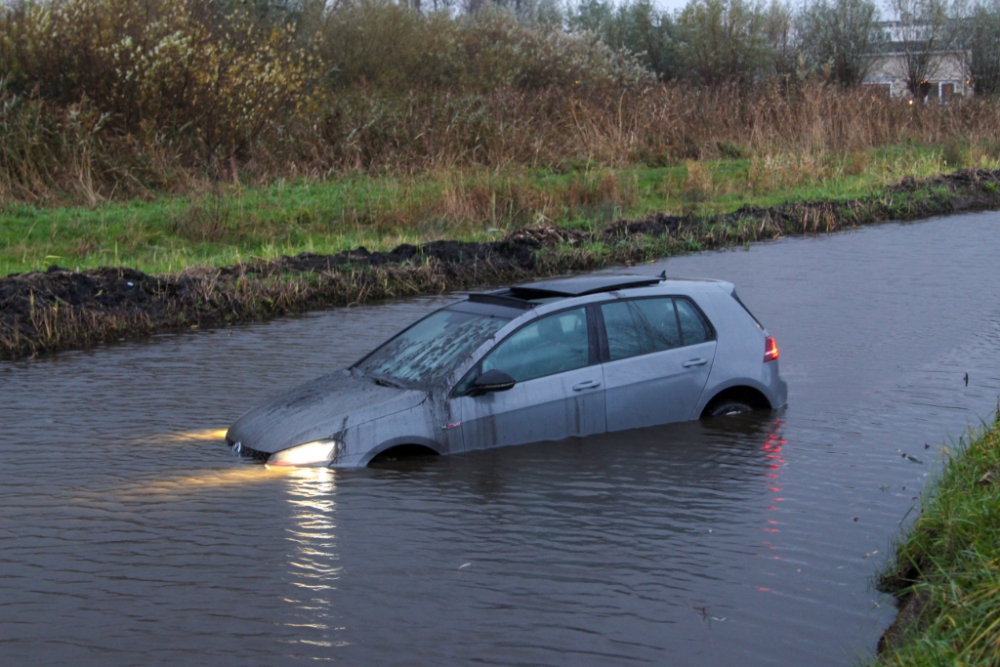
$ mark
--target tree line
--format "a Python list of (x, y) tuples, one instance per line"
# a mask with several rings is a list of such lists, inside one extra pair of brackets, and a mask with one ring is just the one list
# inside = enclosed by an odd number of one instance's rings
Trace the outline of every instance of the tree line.
[(795, 5), (772, 0), (769, 4), (758, 0), (692, 0), (679, 12), (663, 11), (649, 0), (630, 0), (621, 4), (608, 0), (584, 0), (569, 9), (561, 20), (569, 29), (595, 32), (608, 45), (638, 54), (644, 65), (664, 80), (684, 80), (709, 85), (732, 81), (760, 83), (775, 79), (798, 80), (810, 77), (845, 86), (861, 84), (879, 58), (894, 52), (902, 59), (902, 74), (911, 93), (916, 95), (922, 82), (937, 75), (941, 54), (950, 53), (957, 57), (977, 94), (1000, 94), (1000, 0), (890, 0), (886, 13), (873, 0), (811, 0)]

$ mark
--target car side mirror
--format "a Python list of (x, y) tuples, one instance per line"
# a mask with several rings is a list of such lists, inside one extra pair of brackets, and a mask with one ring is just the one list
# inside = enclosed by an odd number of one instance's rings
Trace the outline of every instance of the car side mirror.
[(485, 372), (476, 379), (472, 384), (470, 389), (472, 394), (481, 394), (509, 390), (515, 386), (516, 380), (509, 374), (499, 370), (494, 369)]

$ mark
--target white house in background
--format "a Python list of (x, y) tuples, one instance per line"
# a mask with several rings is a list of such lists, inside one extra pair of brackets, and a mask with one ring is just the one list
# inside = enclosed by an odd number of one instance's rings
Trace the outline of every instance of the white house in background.
[(966, 53), (959, 50), (940, 51), (933, 54), (927, 77), (922, 83), (916, 96), (911, 95), (907, 85), (906, 51), (904, 45), (907, 35), (916, 40), (921, 40), (920, 27), (904, 26), (897, 22), (886, 22), (882, 26), (886, 34), (887, 41), (875, 60), (863, 83), (877, 89), (889, 97), (902, 98), (914, 97), (926, 101), (946, 102), (955, 95), (968, 96), (973, 95), (973, 89), (967, 77), (965, 67)]

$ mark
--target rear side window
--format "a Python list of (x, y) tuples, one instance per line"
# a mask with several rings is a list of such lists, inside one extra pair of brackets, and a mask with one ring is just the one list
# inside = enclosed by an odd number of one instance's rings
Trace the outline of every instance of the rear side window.
[(607, 336), (610, 361), (612, 361), (669, 349), (682, 345), (673, 298), (652, 298), (626, 301), (619, 301), (601, 306)]
[(675, 302), (680, 326), (683, 345), (692, 345), (704, 342), (712, 338), (712, 332), (700, 313), (688, 299), (676, 299)]
[(482, 372), (496, 369), (510, 374), (517, 382), (521, 382), (583, 367), (589, 365), (589, 336), (585, 308), (578, 308), (543, 317), (523, 327), (499, 344), (482, 362)]

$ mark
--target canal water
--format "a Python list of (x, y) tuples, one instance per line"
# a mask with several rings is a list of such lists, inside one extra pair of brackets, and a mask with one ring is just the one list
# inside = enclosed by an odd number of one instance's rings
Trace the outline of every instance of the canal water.
[(947, 449), (995, 409), (1000, 381), (1000, 216), (989, 212), (675, 258), (629, 271), (727, 279), (780, 343), (782, 372), (790, 384), (789, 408), (779, 413), (497, 450), (371, 469), (275, 471), (239, 462), (226, 449), (220, 432), (246, 408), (280, 390), (352, 362), (400, 327), (454, 296), (349, 308), (227, 330), (192, 332), (0, 365), (0, 664), (5, 665), (441, 665), (854, 665), (868, 657), (895, 613), (890, 599), (874, 590), (872, 580)]

